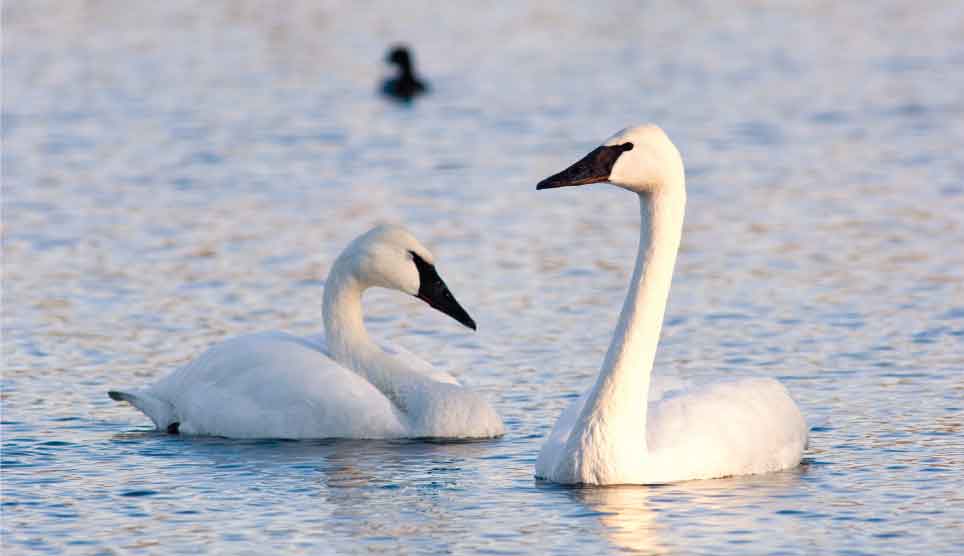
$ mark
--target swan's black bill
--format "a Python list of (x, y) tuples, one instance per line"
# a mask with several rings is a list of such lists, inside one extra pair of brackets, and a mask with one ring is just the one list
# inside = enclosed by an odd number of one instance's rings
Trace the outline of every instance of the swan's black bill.
[(628, 142), (620, 145), (606, 146), (601, 146), (595, 149), (583, 158), (568, 168), (539, 182), (537, 186), (537, 190), (570, 186), (575, 186), (608, 181), (615, 163), (623, 152), (632, 150), (633, 144)]
[(476, 323), (466, 311), (461, 307), (435, 269), (434, 265), (428, 263), (417, 254), (412, 253), (414, 262), (418, 270), (420, 281), (419, 291), (416, 296), (437, 310), (451, 317), (465, 326), (473, 330), (477, 329)]

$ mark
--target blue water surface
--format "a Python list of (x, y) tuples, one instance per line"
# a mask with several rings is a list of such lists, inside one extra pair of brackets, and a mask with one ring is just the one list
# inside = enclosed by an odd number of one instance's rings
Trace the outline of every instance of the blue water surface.
[[(942, 554), (964, 554), (964, 43), (960, 2), (795, 3), (781, 2), (435, 4), (415, 3), (71, 2), (40, 1), (3, 3), (3, 202), (2, 546), (4, 554), (355, 554)], [(800, 468), (776, 474), (651, 487), (564, 488), (534, 481), (532, 464), (559, 411), (591, 382), (606, 349), (635, 256), (638, 212), (632, 195), (604, 185), (535, 193), (538, 180), (563, 168), (626, 125), (647, 121), (660, 123), (680, 147), (687, 165), (689, 198), (684, 237), (656, 371), (696, 379), (739, 375), (776, 376), (791, 390), (811, 425), (810, 445)], [(142, 414), (106, 398), (106, 389), (148, 383), (228, 336), (264, 330), (318, 333), (324, 277), (336, 254), (354, 236), (381, 221), (406, 223), (435, 252), (441, 273), (480, 326), (474, 334), (405, 295), (376, 291), (365, 297), (371, 332), (410, 348), (485, 394), (506, 418), (506, 437), (485, 442), (237, 441), (156, 434)], [(395, 41), (410, 42), (433, 92), (407, 107), (378, 97), (384, 52)]]

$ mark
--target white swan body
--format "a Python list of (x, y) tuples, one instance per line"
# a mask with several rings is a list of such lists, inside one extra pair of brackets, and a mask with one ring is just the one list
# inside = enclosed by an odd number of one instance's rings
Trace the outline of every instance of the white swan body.
[(631, 284), (610, 348), (594, 385), (562, 414), (542, 448), (536, 464), (536, 477), (560, 483), (606, 484), (650, 484), (768, 472), (797, 466), (807, 443), (807, 425), (798, 407), (781, 383), (769, 378), (732, 379), (698, 387), (651, 393), (651, 374), (681, 236), (686, 197), (683, 164), (679, 152), (660, 128), (648, 125), (625, 129), (571, 167), (539, 183), (538, 189), (609, 182), (639, 194), (641, 213), (641, 234), (636, 264)]
[(326, 283), (323, 315), (327, 335), (302, 338), (276, 331), (234, 338), (211, 348), (195, 360), (144, 389), (110, 392), (112, 399), (128, 401), (151, 418), (158, 429), (187, 434), (214, 435), (235, 438), (398, 438), (402, 437), (481, 438), (500, 436), (505, 431), (500, 417), (481, 396), (461, 386), (451, 374), (440, 371), (402, 348), (377, 344), (370, 339), (363, 324), (361, 302), (363, 290), (375, 286), (397, 289), (416, 296), (474, 329), (474, 323), (452, 296), (433, 268), (431, 255), (406, 229), (383, 225), (354, 240), (337, 259)]

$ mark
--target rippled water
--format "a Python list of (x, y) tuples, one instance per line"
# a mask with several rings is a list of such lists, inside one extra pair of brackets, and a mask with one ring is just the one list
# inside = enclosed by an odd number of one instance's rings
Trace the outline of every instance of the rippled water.
[[(455, 6), (289, 2), (281, 10), (257, 2), (149, 2), (4, 2), (3, 215), (2, 543), (5, 553), (361, 553), (713, 553), (961, 554), (964, 550), (964, 111), (964, 13), (957, 2), (855, 4), (726, 2), (720, 3)], [(688, 167), (689, 204), (683, 244), (658, 363), (659, 371), (697, 378), (745, 374), (777, 377), (791, 388), (813, 430), (803, 466), (772, 475), (642, 488), (569, 489), (538, 483), (531, 475), (539, 444), (563, 406), (587, 385), (603, 356), (632, 265), (638, 213), (631, 195), (608, 187), (535, 193), (536, 181), (572, 162), (618, 128), (644, 120), (661, 123), (681, 148)], [(154, 434), (142, 415), (105, 397), (107, 388), (149, 382), (223, 337), (261, 330), (318, 331), (323, 280), (342, 245), (379, 221), (404, 222), (436, 252), (441, 272), (480, 325), (475, 335), (411, 299), (379, 291), (366, 298), (373, 334), (402, 343), (487, 394), (505, 417), (509, 433), (500, 440), (470, 443), (233, 441)], [(386, 44), (411, 41), (434, 92), (408, 108), (375, 95)]]

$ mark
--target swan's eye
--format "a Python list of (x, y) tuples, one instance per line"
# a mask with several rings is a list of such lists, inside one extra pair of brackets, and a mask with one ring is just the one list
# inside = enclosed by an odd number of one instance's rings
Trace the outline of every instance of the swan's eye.
[(621, 152), (622, 150), (623, 152), (632, 150), (634, 147), (633, 143), (629, 142), (627, 142), (620, 145)]

